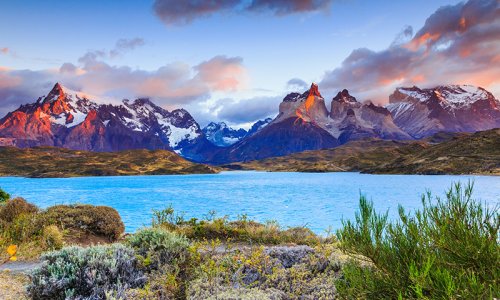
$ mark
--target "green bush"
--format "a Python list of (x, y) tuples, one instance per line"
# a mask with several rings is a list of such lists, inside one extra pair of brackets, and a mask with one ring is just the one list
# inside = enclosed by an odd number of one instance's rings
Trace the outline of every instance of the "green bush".
[(137, 267), (137, 261), (133, 250), (120, 244), (114, 244), (106, 246), (96, 246), (87, 248), (77, 247), (70, 247), (57, 251), (48, 253), (42, 256), (42, 266), (34, 271), (32, 275), (32, 282), (27, 289), (31, 299), (55, 300), (60, 299), (105, 299), (106, 295), (112, 294), (117, 298), (123, 298), (126, 289), (140, 287), (145, 284), (145, 276)]
[(146, 267), (157, 269), (160, 265), (170, 264), (174, 262), (179, 263), (183, 262), (185, 259), (187, 254), (187, 250), (190, 244), (188, 239), (183, 236), (177, 234), (160, 228), (146, 228), (139, 231), (132, 235), (128, 236), (126, 240), (128, 245), (135, 249), (137, 254), (141, 256), (144, 260)]
[(354, 222), (344, 222), (344, 227), (337, 234), (342, 247), (346, 252), (363, 255), (369, 261), (364, 263), (352, 262), (343, 268), (344, 279), (337, 281), (337, 287), (341, 297), (349, 299), (357, 298), (374, 299), (486, 299), (500, 296), (499, 282), (500, 274), (500, 248), (498, 242), (498, 232), (500, 221), (498, 206), (491, 209), (472, 198), (472, 183), (463, 188), (459, 183), (449, 189), (444, 200), (437, 198), (433, 201), (429, 192), (422, 197), (423, 209), (415, 211), (414, 215), (405, 213), (403, 208), (399, 206), (399, 222), (389, 222), (386, 214), (377, 214), (365, 197), (360, 198), (360, 211), (356, 214)]
[(3, 203), (4, 203), (10, 199), (10, 194), (9, 194), (2, 189), (0, 187), (0, 204)]
[(176, 214), (171, 206), (162, 210), (153, 210), (152, 226), (164, 228), (181, 234), (191, 239), (200, 240), (216, 240), (227, 241), (227, 240), (252, 243), (273, 244), (290, 243), (310, 245), (316, 245), (324, 241), (309, 229), (304, 227), (296, 227), (285, 230), (283, 230), (276, 221), (269, 221), (264, 224), (249, 220), (246, 215), (239, 216), (236, 221), (230, 221), (227, 216), (221, 217), (217, 217), (214, 211), (209, 212), (204, 220), (199, 220), (195, 218), (185, 219), (183, 214)]
[(22, 214), (30, 214), (35, 213), (39, 210), (34, 204), (28, 203), (25, 199), (21, 198), (15, 198), (7, 201), (4, 205), (0, 207), (0, 220), (7, 222), (12, 222), (16, 218)]
[(107, 237), (111, 241), (118, 239), (124, 231), (124, 225), (118, 212), (113, 208), (105, 206), (79, 205), (58, 205), (50, 207), (44, 212), (43, 216), (47, 223), (48, 224), (54, 224), (63, 229), (71, 229), (82, 230), (93, 234)]

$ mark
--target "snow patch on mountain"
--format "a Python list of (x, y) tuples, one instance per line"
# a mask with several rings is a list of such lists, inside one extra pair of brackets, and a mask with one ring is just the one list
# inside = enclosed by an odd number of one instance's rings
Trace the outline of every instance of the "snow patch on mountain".
[(234, 144), (242, 139), (247, 135), (247, 131), (243, 129), (234, 129), (230, 127), (224, 122), (217, 123), (212, 122), (202, 129), (202, 130), (205, 135), (210, 142), (215, 145), (221, 147), (227, 147)]

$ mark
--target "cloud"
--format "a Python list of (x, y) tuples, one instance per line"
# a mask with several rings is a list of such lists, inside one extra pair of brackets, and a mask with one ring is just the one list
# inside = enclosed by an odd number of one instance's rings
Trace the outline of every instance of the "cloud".
[(413, 36), (413, 30), (412, 26), (406, 25), (403, 29), (396, 37), (393, 42), (392, 41), (391, 47), (399, 46), (403, 44), (405, 44), (410, 41)]
[(308, 84), (303, 80), (298, 78), (292, 78), (294, 79), (290, 79), (287, 83), (287, 89), (295, 91), (299, 90), (300, 91), (305, 90), (308, 88)]
[(8, 47), (2, 47), (4, 48), (0, 48), (0, 53), (4, 54), (8, 54), (10, 50)]
[(333, 0), (254, 0), (250, 1), (246, 0), (214, 0), (210, 1), (188, 0), (183, 1), (173, 0), (155, 0), (153, 7), (155, 13), (166, 25), (180, 25), (192, 22), (195, 19), (209, 16), (213, 14), (222, 13), (245, 13), (249, 12), (256, 13), (269, 13), (278, 16), (300, 13), (304, 13), (327, 10), (330, 6)]
[[(30, 103), (49, 91), (55, 82), (59, 82), (71, 89), (90, 93), (96, 97), (93, 101), (102, 102), (109, 102), (111, 98), (116, 101), (126, 98), (151, 97), (158, 104), (171, 107), (181, 107), (193, 102), (207, 100), (213, 92), (236, 91), (244, 87), (246, 78), (246, 70), (243, 65), (243, 60), (239, 57), (216, 56), (195, 66), (179, 62), (170, 63), (152, 71), (131, 68), (127, 66), (116, 66), (102, 61), (103, 55), (108, 51), (92, 51), (82, 56), (77, 64), (69, 63), (64, 63), (57, 69), (35, 71), (27, 70), (12, 70), (0, 67), (0, 112), (5, 113), (24, 103)], [(125, 48), (135, 47), (128, 44)]]
[(198, 76), (202, 81), (207, 83), (214, 91), (234, 91), (244, 84), (243, 80), (246, 74), (246, 71), (242, 64), (243, 60), (241, 57), (234, 57), (230, 58), (225, 56), (217, 56), (209, 60), (201, 63), (194, 68), (198, 72)]
[(145, 41), (141, 38), (135, 38), (131, 39), (119, 39), (116, 43), (113, 49), (109, 51), (103, 50), (93, 50), (89, 51), (77, 60), (82, 64), (90, 63), (98, 59), (112, 59), (122, 55), (127, 52), (133, 50), (138, 47), (145, 45)]
[(401, 38), (407, 38), (411, 31), (407, 26), (396, 38), (396, 42), (386, 49), (381, 51), (374, 51), (364, 48), (354, 50), (342, 63), (339, 68), (326, 72), (320, 84), (322, 89), (338, 90), (346, 87), (362, 98), (382, 102), (387, 101), (388, 96), (397, 86), (409, 86), (416, 85), (425, 87), (443, 84), (472, 84), (481, 86), (485, 88), (497, 86), (500, 75), (500, 11), (496, 0), (471, 0), (465, 3), (440, 8), (426, 20), (425, 24), (409, 41), (401, 43)]
[(233, 99), (221, 99), (216, 101), (210, 110), (212, 114), (216, 116), (216, 119), (226, 121), (230, 123), (237, 124), (247, 123), (277, 115), (278, 106), (281, 101), (282, 97), (253, 97), (253, 98), (237, 100)]
[(258, 11), (262, 11), (266, 12), (269, 11), (277, 15), (284, 15), (298, 13), (310, 12), (326, 10), (329, 8), (332, 2), (331, 0), (254, 0), (248, 8), (248, 10)]
[(115, 48), (110, 51), (110, 57), (115, 57), (120, 55), (125, 52), (133, 50), (138, 47), (145, 45), (145, 41), (141, 38), (135, 38), (131, 39), (119, 39), (116, 43)]

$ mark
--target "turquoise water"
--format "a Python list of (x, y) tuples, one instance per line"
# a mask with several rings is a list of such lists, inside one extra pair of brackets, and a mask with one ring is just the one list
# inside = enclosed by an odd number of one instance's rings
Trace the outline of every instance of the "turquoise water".
[(398, 204), (402, 204), (407, 210), (421, 207), (420, 195), (428, 189), (438, 196), (444, 196), (444, 192), (453, 182), (475, 180), (475, 197), (492, 206), (500, 204), (500, 177), (488, 176), (466, 176), (388, 175), (371, 175), (355, 173), (282, 173), (256, 172), (224, 172), (219, 174), (194, 175), (62, 178), (38, 179), (8, 177), (0, 178), (0, 187), (13, 195), (23, 197), (43, 208), (57, 204), (83, 203), (112, 206), (119, 211), (129, 233), (142, 226), (150, 224), (152, 209), (161, 209), (171, 204), (176, 211), (183, 211), (188, 218), (192, 217), (203, 218), (211, 210), (215, 210), (220, 216), (226, 215), (234, 219), (240, 214), (247, 214), (250, 218), (260, 221), (275, 220), (285, 227), (290, 226), (307, 226), (316, 232), (322, 234), (329, 228), (335, 229), (340, 227), (342, 218), (353, 218), (358, 205), (360, 193), (366, 194), (369, 199), (373, 200), (377, 209), (384, 210), (388, 209), (391, 216), (396, 216)]

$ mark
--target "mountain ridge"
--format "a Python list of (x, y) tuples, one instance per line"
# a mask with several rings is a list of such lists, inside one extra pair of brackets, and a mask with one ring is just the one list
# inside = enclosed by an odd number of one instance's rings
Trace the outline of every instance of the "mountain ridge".
[(384, 106), (376, 105), (369, 101), (360, 102), (344, 88), (331, 99), (329, 111), (317, 84), (313, 83), (307, 91), (301, 93), (293, 92), (285, 96), (279, 106), (277, 116), (256, 122), (249, 131), (232, 129), (225, 123), (211, 123), (202, 129), (188, 111), (182, 108), (168, 111), (157, 105), (147, 98), (139, 98), (131, 101), (126, 99), (119, 104), (96, 104), (87, 93), (70, 90), (57, 82), (47, 95), (40, 97), (33, 103), (23, 105), (0, 119), (0, 145), (21, 147), (50, 146), (72, 149), (104, 152), (135, 149), (164, 150), (173, 151), (187, 159), (194, 161), (215, 164), (261, 159), (304, 151), (331, 148), (353, 141), (365, 139), (402, 140), (422, 139), (438, 132), (473, 132), (500, 127), (500, 102), (489, 92), (482, 88), (464, 85), (449, 85), (426, 89), (415, 87), (398, 87), (389, 98), (390, 103)]

